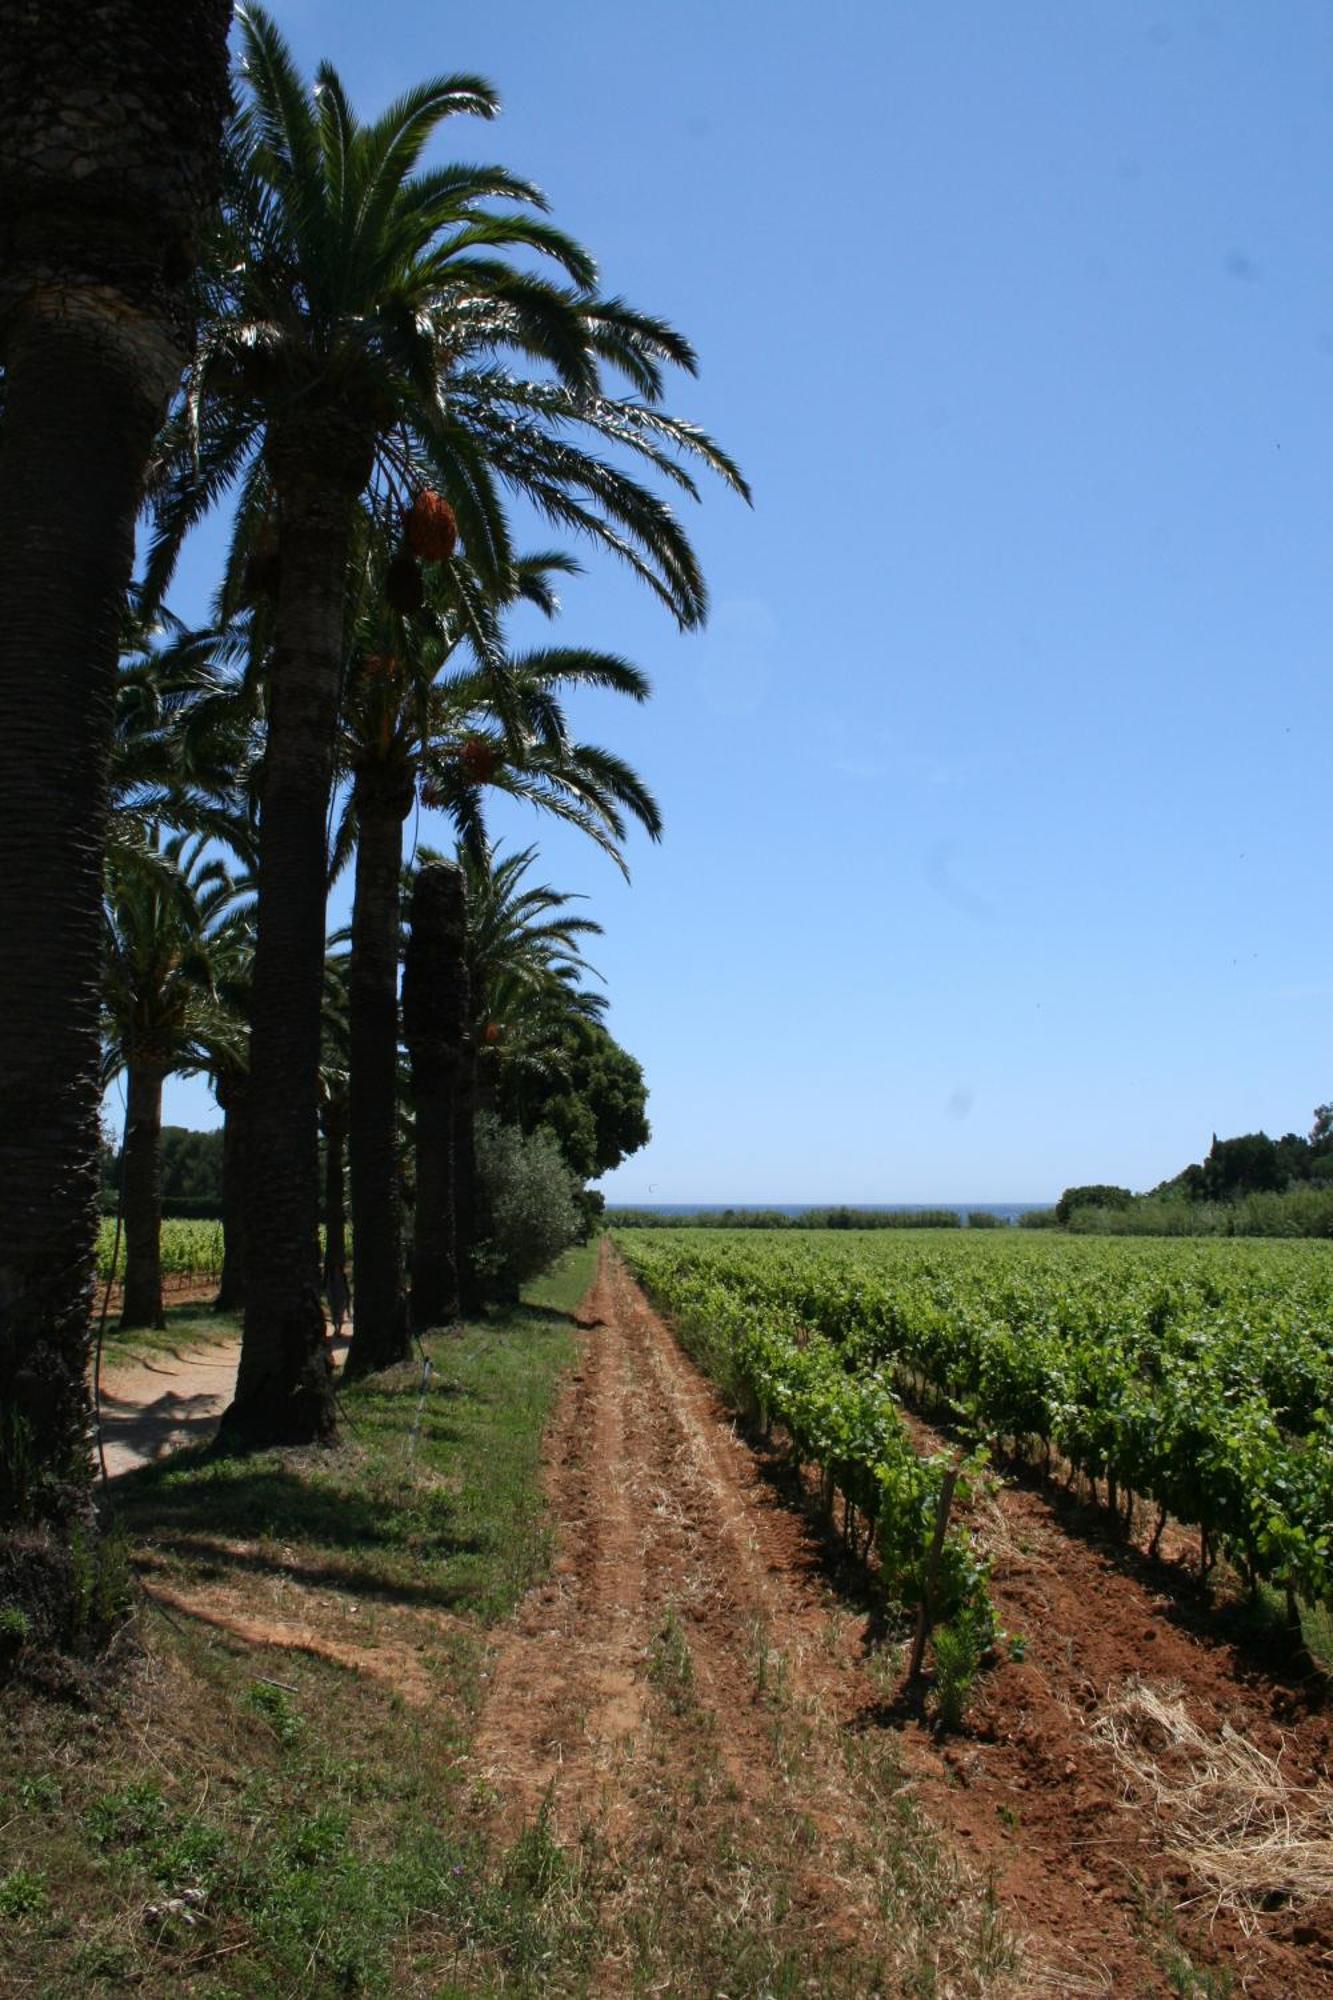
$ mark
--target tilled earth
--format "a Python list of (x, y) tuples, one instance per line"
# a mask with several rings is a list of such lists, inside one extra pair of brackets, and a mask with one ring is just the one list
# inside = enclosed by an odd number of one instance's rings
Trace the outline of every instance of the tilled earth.
[[(608, 1246), (581, 1314), (583, 1349), (547, 1433), (545, 1477), (556, 1546), (551, 1571), (491, 1639), (475, 1731), (459, 1775), (478, 1831), (569, 1900), (572, 1931), (588, 1938), (586, 1965), (551, 1969), (549, 1991), (745, 1995), (1252, 1995), (1261, 2000), (1333, 1993), (1333, 1910), (1280, 1897), (1242, 1917), (1225, 1909), (1170, 1851), (1171, 1825), (1150, 1799), (1132, 1798), (1096, 1722), (1127, 1683), (1169, 1690), (1211, 1739), (1229, 1728), (1276, 1759), (1294, 1800), (1328, 1800), (1333, 1737), (1324, 1681), (1260, 1659), (1199, 1592), (1183, 1537), (1158, 1561), (1109, 1535), (1105, 1516), (1039, 1486), (995, 1478), (969, 1501), (971, 1524), (992, 1560), (992, 1589), (1005, 1639), (958, 1732), (940, 1738), (901, 1687), (905, 1650), (877, 1618), (873, 1580), (822, 1523), (776, 1447), (749, 1441)], [(417, 1710), (445, 1698), (436, 1627), (449, 1615), (380, 1603), (370, 1631), (356, 1604), (283, 1572), (240, 1587), (217, 1581), (182, 1590), (167, 1571), (149, 1585), (163, 1602), (243, 1641), (318, 1654), (393, 1690)], [(159, 1363), (138, 1386), (146, 1422), (180, 1425), (179, 1398), (222, 1391), (220, 1381), (171, 1381)], [(128, 1425), (137, 1410), (124, 1377), (117, 1385)], [(156, 1433), (133, 1439), (143, 1457), (161, 1444)], [(923, 1451), (944, 1442), (919, 1423)]]
[(941, 1990), (1130, 1994), (1179, 1992), (1284, 1996), (1333, 1992), (1333, 1924), (1328, 1907), (1278, 1907), (1237, 1920), (1170, 1858), (1166, 1826), (1150, 1804), (1130, 1800), (1111, 1753), (1091, 1727), (1106, 1702), (1136, 1677), (1179, 1692), (1193, 1721), (1213, 1733), (1225, 1723), (1275, 1756), (1293, 1785), (1326, 1787), (1333, 1741), (1322, 1682), (1274, 1677), (1228, 1638), (1179, 1563), (1149, 1560), (1101, 1535), (1096, 1518), (1047, 1492), (997, 1480), (973, 1504), (973, 1522), (994, 1560), (994, 1596), (1008, 1640), (959, 1733), (939, 1740), (900, 1695), (901, 1650), (884, 1646), (845, 1566), (771, 1454), (750, 1446), (612, 1252), (607, 1249), (585, 1308), (587, 1347), (548, 1438), (548, 1485), (559, 1532), (554, 1576), (527, 1599), (495, 1659), (473, 1760), (497, 1814), (515, 1828), (543, 1808), (563, 1839), (595, 1838), (624, 1864), (627, 1905), (660, 1830), (664, 1791), (695, 1801), (674, 1819), (672, 1866), (703, 1895), (715, 1855), (731, 1840), (764, 1854), (784, 1828), (805, 1928), (893, 1980), (908, 1976), (896, 1953), (911, 1894), (892, 1877), (938, 1831), (944, 1849), (916, 1903), (952, 1900), (952, 1917), (934, 1938), (914, 1935), (908, 1957), (934, 1962)]

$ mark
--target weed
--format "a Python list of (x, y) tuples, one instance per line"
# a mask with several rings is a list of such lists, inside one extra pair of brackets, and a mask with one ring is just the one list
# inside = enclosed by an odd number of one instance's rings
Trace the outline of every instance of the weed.
[(676, 1606), (672, 1603), (654, 1640), (649, 1663), (649, 1674), (654, 1683), (662, 1689), (676, 1713), (681, 1714), (694, 1707), (693, 1662), (687, 1635), (681, 1622)]
[(936, 1725), (943, 1731), (952, 1731), (961, 1727), (973, 1695), (976, 1679), (986, 1653), (987, 1641), (969, 1607), (963, 1610), (952, 1620), (936, 1628), (932, 1636), (936, 1669), (934, 1695)]
[(265, 1719), (278, 1742), (285, 1748), (290, 1748), (300, 1740), (303, 1729), (303, 1719), (293, 1707), (289, 1692), (270, 1681), (254, 1680), (248, 1694), (249, 1705)]
[(38, 1917), (46, 1914), (49, 1904), (45, 1873), (18, 1866), (0, 1879), (0, 1921), (16, 1922), (28, 1917)]
[(19, 1605), (5, 1605), (0, 1608), (0, 1650), (16, 1649), (28, 1640), (31, 1629), (31, 1622), (26, 1612)]
[(22, 1779), (18, 1784), (17, 1793), (18, 1800), (25, 1812), (52, 1812), (58, 1809), (62, 1802), (61, 1787), (55, 1778), (45, 1772)]
[(141, 1848), (159, 1838), (166, 1825), (166, 1804), (158, 1784), (150, 1781), (130, 1782), (95, 1799), (84, 1815), (84, 1828), (94, 1845), (103, 1848)]

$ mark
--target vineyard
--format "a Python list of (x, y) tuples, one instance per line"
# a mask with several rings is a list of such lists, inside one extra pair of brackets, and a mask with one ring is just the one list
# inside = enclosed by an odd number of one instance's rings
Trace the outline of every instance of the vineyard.
[[(161, 1232), (161, 1264), (164, 1278), (216, 1277), (222, 1268), (223, 1234), (221, 1222), (170, 1218), (163, 1222)], [(116, 1235), (114, 1219), (103, 1217), (100, 1227), (97, 1248), (97, 1275), (99, 1282), (105, 1282), (109, 1277), (122, 1278), (124, 1274), (125, 1246), (122, 1232), (116, 1269), (111, 1271)]]
[[(685, 1232), (620, 1235), (620, 1249), (740, 1405), (786, 1428), (795, 1446), (872, 1526), (892, 1592), (910, 1603), (943, 1470), (940, 1460), (912, 1461), (895, 1396), (943, 1412), (965, 1438), (1080, 1475), (1126, 1527), (1151, 1507), (1154, 1550), (1169, 1518), (1198, 1532), (1201, 1571), (1225, 1554), (1252, 1591), (1266, 1583), (1283, 1592), (1293, 1619), (1300, 1599), (1328, 1606), (1333, 1595), (1333, 1249), (1324, 1243), (1143, 1242), (967, 1235), (945, 1238), (813, 1236), (799, 1241)], [(957, 1601), (981, 1594), (980, 1570), (953, 1532), (949, 1565)]]

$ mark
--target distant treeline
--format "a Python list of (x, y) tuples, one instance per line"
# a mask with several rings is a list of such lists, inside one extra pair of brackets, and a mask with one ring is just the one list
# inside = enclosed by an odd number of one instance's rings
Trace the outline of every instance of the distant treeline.
[(1292, 1237), (1333, 1237), (1333, 1103), (1317, 1106), (1308, 1138), (1290, 1133), (1275, 1141), (1262, 1131), (1213, 1141), (1208, 1156), (1142, 1196), (1120, 1186), (1096, 1184), (1066, 1189), (1053, 1209), (1031, 1211), (1020, 1218), (1020, 1227), (1061, 1228), (1080, 1234), (1175, 1236), (1212, 1235)]
[[(673, 1228), (704, 1228), (765, 1230), (820, 1229), (862, 1230), (881, 1229), (956, 1229), (962, 1227), (962, 1217), (955, 1209), (885, 1210), (840, 1206), (807, 1210), (796, 1214), (770, 1209), (738, 1209), (706, 1210), (688, 1214), (629, 1208), (607, 1208), (605, 1219), (607, 1226), (650, 1229)], [(997, 1217), (983, 1210), (967, 1216), (968, 1226), (983, 1227), (1003, 1226)]]
[(1124, 1206), (1076, 1205), (1063, 1224), (1056, 1209), (1030, 1211), (1019, 1219), (1020, 1228), (1063, 1228), (1074, 1234), (1166, 1236), (1333, 1237), (1333, 1188), (1297, 1187), (1281, 1192), (1259, 1192), (1227, 1202), (1210, 1202), (1152, 1194), (1130, 1198)]
[[(164, 1124), (161, 1130), (160, 1164), (163, 1216), (188, 1219), (220, 1219), (222, 1212), (222, 1158), (223, 1136), (221, 1128), (206, 1133)], [(120, 1149), (104, 1145), (102, 1152), (102, 1208), (105, 1213), (115, 1213), (120, 1185)]]

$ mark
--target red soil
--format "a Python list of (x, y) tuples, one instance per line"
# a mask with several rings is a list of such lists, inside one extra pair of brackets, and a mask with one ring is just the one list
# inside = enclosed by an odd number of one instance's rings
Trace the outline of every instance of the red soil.
[[(560, 1532), (555, 1577), (531, 1595), (501, 1650), (475, 1753), (511, 1825), (530, 1817), (554, 1779), (557, 1816), (568, 1834), (591, 1818), (629, 1839), (638, 1809), (634, 1757), (665, 1607), (681, 1604), (700, 1694), (726, 1717), (725, 1759), (743, 1818), (774, 1798), (770, 1737), (745, 1634), (761, 1627), (791, 1661), (797, 1695), (849, 1733), (890, 1731), (926, 1815), (994, 1890), (1028, 1948), (1016, 1991), (1132, 1995), (1204, 1990), (1181, 1982), (1181, 1948), (1196, 1967), (1229, 1972), (1236, 1991), (1265, 2000), (1333, 1992), (1333, 1910), (1261, 1912), (1249, 1937), (1233, 1914), (1218, 1913), (1168, 1855), (1165, 1826), (1129, 1799), (1111, 1753), (1090, 1727), (1108, 1698), (1135, 1676), (1180, 1688), (1192, 1719), (1212, 1733), (1226, 1722), (1271, 1753), (1294, 1783), (1327, 1785), (1333, 1734), (1322, 1682), (1288, 1677), (1245, 1652), (1178, 1563), (1154, 1562), (1103, 1537), (1100, 1521), (1056, 1496), (1004, 1481), (973, 1504), (974, 1524), (993, 1556), (998, 1617), (1021, 1653), (984, 1674), (964, 1731), (940, 1740), (875, 1670), (873, 1620), (834, 1608), (828, 1579), (866, 1586), (796, 1499), (778, 1456), (741, 1441), (732, 1419), (613, 1256), (606, 1255), (588, 1306), (589, 1345), (549, 1437), (548, 1485)], [(822, 1781), (808, 1780), (805, 1807), (831, 1843), (859, 1808), (830, 1765)], [(808, 1887), (812, 1919), (864, 1927), (874, 1917), (812, 1866)]]

